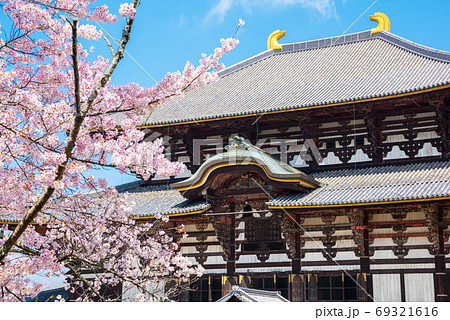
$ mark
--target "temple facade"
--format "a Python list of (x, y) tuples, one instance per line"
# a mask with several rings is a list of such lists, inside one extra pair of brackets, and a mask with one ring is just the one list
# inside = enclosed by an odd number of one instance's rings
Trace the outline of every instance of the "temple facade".
[(269, 36), (267, 50), (220, 72), (219, 80), (171, 101), (154, 111), (141, 128), (150, 138), (156, 134), (167, 137), (167, 155), (174, 161), (182, 161), (187, 165), (188, 177), (137, 182), (117, 187), (121, 192), (131, 192), (136, 201), (138, 219), (151, 219), (157, 213), (171, 216), (169, 224), (186, 226), (187, 238), (179, 239), (180, 251), (207, 270), (201, 279), (190, 284), (191, 288), (172, 298), (181, 301), (216, 301), (229, 292), (233, 286), (278, 292), (291, 301), (448, 301), (450, 282), (449, 267), (450, 150), (449, 139), (450, 85), (450, 53), (422, 46), (390, 33), (388, 18), (379, 12), (370, 18), (380, 23), (375, 29), (338, 37), (288, 44), (277, 42), (286, 33), (278, 30)]

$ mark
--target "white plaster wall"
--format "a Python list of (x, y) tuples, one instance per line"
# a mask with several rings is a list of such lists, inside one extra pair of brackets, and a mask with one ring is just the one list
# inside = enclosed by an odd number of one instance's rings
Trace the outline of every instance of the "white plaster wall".
[(310, 272), (325, 271), (340, 271), (347, 270), (345, 271), (359, 270), (359, 265), (350, 265), (340, 266), (336, 264), (332, 264), (334, 265), (324, 266), (302, 266), (302, 271)]
[[(249, 255), (240, 255), (238, 260), (236, 261), (239, 263), (260, 263), (260, 262), (257, 257), (256, 254), (251, 254)], [(287, 257), (287, 254), (282, 253), (284, 254), (270, 254), (269, 259), (265, 261), (267, 262), (288, 262), (292, 261)]]
[(323, 220), (319, 217), (315, 218), (305, 218), (304, 225), (316, 225), (325, 224), (321, 221)]
[(395, 159), (399, 159), (408, 158), (404, 151), (400, 150), (401, 149), (397, 146), (394, 146), (390, 152), (383, 158), (384, 160)]
[[(410, 249), (406, 258), (428, 258), (432, 257), (427, 249), (416, 249), (412, 250)], [(392, 250), (375, 250), (374, 257), (373, 255), (372, 259), (398, 259), (395, 255)], [(394, 246), (392, 239), (388, 238), (378, 238), (374, 240), (373, 246)], [(412, 245), (429, 244), (426, 237), (422, 237), (414, 238), (410, 237), (405, 245)], [(395, 268), (403, 267), (406, 268), (427, 268), (429, 267), (434, 268), (434, 264), (402, 264), (400, 265), (395, 265)], [(387, 269), (379, 265), (373, 265), (372, 268), (377, 269)]]
[[(326, 261), (326, 260), (323, 256), (322, 252), (309, 252), (305, 254), (305, 258), (302, 259), (302, 261), (322, 261)], [(319, 246), (318, 248), (320, 248)]]
[(338, 122), (325, 122), (327, 123), (322, 123), (320, 127), (320, 129), (329, 128), (338, 127), (340, 126)]
[(329, 152), (326, 157), (322, 159), (322, 162), (318, 165), (327, 165), (338, 164), (342, 164), (342, 161), (336, 156), (335, 156), (334, 152)]
[(279, 131), (275, 129), (271, 129), (267, 130), (261, 130), (260, 134), (279, 134)]
[(337, 252), (336, 256), (334, 260), (338, 263), (341, 261), (352, 260), (358, 259), (355, 255), (353, 251), (347, 251), (343, 252)]
[(434, 285), (433, 274), (429, 273), (430, 274), (405, 274), (405, 294), (406, 302), (434, 302)]
[(414, 211), (412, 212), (408, 212), (406, 218), (402, 220), (406, 221), (415, 220), (420, 220), (425, 219), (425, 213), (422, 211)]
[[(384, 141), (384, 142), (389, 143), (401, 142), (405, 142), (408, 141), (408, 140), (404, 138), (403, 134), (390, 134), (392, 135), (388, 135)], [(382, 133), (389, 133), (390, 131), (391, 130), (386, 130)], [(391, 131), (394, 132), (396, 132), (396, 130)]]
[(385, 121), (402, 120), (403, 120), (406, 118), (402, 115), (397, 115), (399, 116), (387, 116), (385, 119)]
[[(397, 259), (392, 250), (375, 250), (374, 254), (372, 258), (373, 259)], [(374, 241), (373, 246), (393, 246), (394, 244), (391, 238), (375, 238)], [(376, 268), (375, 264), (372, 268)]]
[(203, 274), (222, 274), (222, 275), (227, 273), (227, 270), (225, 269), (211, 269), (209, 270), (205, 270), (205, 273)]
[[(279, 267), (273, 268), (275, 267), (271, 267), (263, 268), (265, 267), (261, 267), (259, 268), (238, 268), (236, 269), (236, 273), (247, 273), (252, 272), (250, 273), (273, 272), (289, 272), (293, 269), (290, 267)], [(226, 273), (226, 270), (224, 270), (224, 273)], [(217, 273), (215, 270), (214, 273)]]
[(308, 167), (307, 163), (302, 159), (301, 158), (299, 155), (295, 155), (292, 161), (289, 162), (290, 165), (294, 167)]
[(430, 142), (426, 142), (423, 147), (424, 148), (420, 149), (418, 153), (415, 157), (419, 157), (436, 156), (440, 156), (441, 154), (442, 153), (438, 151), (437, 148), (433, 147)]
[(348, 216), (337, 216), (335, 222), (333, 222), (337, 224), (344, 223), (349, 223), (349, 219)]
[[(187, 236), (189, 237), (182, 239), (181, 244), (190, 243), (197, 243), (201, 244), (196, 240), (196, 237), (191, 237)], [(207, 236), (205, 242), (213, 242), (217, 241), (217, 238), (214, 236)]]
[(373, 214), (372, 217), (371, 222), (380, 222), (393, 221), (391, 214)]
[(427, 264), (398, 264), (394, 265), (390, 264), (379, 264), (376, 265), (372, 264), (371, 266), (371, 270), (392, 270), (394, 267), (396, 270), (403, 269), (429, 269), (433, 270), (435, 265), (433, 264), (435, 263), (431, 263)]
[(375, 274), (372, 276), (373, 282), (373, 288), (374, 300), (377, 302), (397, 302), (401, 301), (401, 293), (400, 278), (400, 274)]
[(349, 163), (362, 162), (364, 162), (371, 161), (371, 160), (368, 155), (364, 153), (361, 149), (357, 149), (356, 154), (352, 156), (350, 160), (349, 159)]
[(439, 137), (435, 131), (428, 131), (424, 132), (419, 132), (417, 136), (417, 139), (421, 140), (424, 139), (428, 139), (439, 138)]

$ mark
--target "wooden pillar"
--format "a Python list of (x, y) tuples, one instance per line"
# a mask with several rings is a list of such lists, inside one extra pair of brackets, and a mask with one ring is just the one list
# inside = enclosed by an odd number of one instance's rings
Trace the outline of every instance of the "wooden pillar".
[(300, 230), (299, 225), (301, 224), (301, 220), (299, 215), (295, 215), (295, 220), (298, 225), (294, 227), (296, 228), (294, 229), (299, 229), (294, 235), (295, 241), (295, 249), (294, 256), (292, 259), (292, 273), (295, 274), (299, 274), (301, 271), (301, 238), (302, 232), (300, 232)]
[(435, 287), (436, 294), (436, 302), (444, 302), (449, 301), (448, 296), (448, 285), (446, 273), (446, 268), (445, 257), (446, 253), (445, 248), (444, 231), (442, 225), (443, 220), (442, 213), (442, 208), (438, 207), (436, 208), (438, 214), (437, 218), (439, 227), (437, 228), (438, 242), (438, 252), (435, 256), (435, 272), (436, 282), (435, 280), (436, 288)]
[(289, 277), (289, 287), (290, 293), (289, 291), (290, 300), (293, 302), (300, 302), (305, 301), (305, 296), (304, 292), (305, 282), (304, 275), (296, 274), (290, 274)]
[(358, 301), (373, 301), (373, 290), (372, 277), (370, 271), (370, 258), (373, 254), (370, 245), (368, 222), (369, 220), (367, 212), (361, 209), (352, 209), (349, 217), (353, 234), (354, 241), (357, 246), (355, 253), (360, 259), (360, 271), (357, 275), (358, 288), (357, 293), (358, 297)]
[(440, 254), (436, 255), (435, 258), (435, 278), (436, 276), (435, 285), (436, 298), (435, 301), (438, 302), (445, 302), (449, 301), (448, 298), (448, 283), (446, 277), (445, 255), (440, 253)]
[[(299, 127), (302, 134), (303, 142), (306, 152), (300, 152), (301, 157), (308, 165), (310, 169), (317, 169), (321, 160), (316, 158), (316, 156), (320, 157), (320, 153), (318, 147), (319, 140), (317, 136), (318, 134), (318, 126), (312, 124), (312, 118), (310, 113), (306, 112), (299, 116)], [(314, 155), (313, 151), (319, 154)]]
[(291, 301), (305, 301), (305, 296), (304, 292), (305, 283), (302, 275), (300, 274), (301, 270), (302, 248), (304, 245), (304, 239), (301, 238), (304, 233), (304, 229), (300, 226), (304, 221), (304, 216), (287, 213), (278, 213), (280, 218), (280, 226), (289, 250), (288, 256), (291, 260), (292, 274), (289, 275), (289, 296)]
[(308, 274), (308, 301), (318, 301), (318, 275), (316, 274)]
[(405, 278), (405, 274), (404, 270), (400, 270), (400, 280), (401, 298), (401, 302), (406, 302), (406, 293)]
[(382, 148), (383, 137), (382, 136), (382, 120), (378, 117), (374, 108), (373, 104), (365, 104), (361, 109), (363, 116), (364, 121), (366, 125), (368, 132), (367, 137), (371, 145), (372, 151), (372, 156), (371, 156), (373, 163), (377, 164), (382, 163), (383, 159)]
[(230, 240), (229, 247), (230, 245), (229, 256), (227, 262), (227, 276), (234, 276), (235, 274), (236, 262), (236, 244), (235, 233), (236, 235), (235, 228), (235, 217), (233, 214), (230, 218), (230, 221), (231, 225), (229, 229), (230, 234), (229, 237), (229, 242)]
[[(234, 214), (229, 216), (223, 215), (210, 217), (209, 220), (212, 224), (217, 238), (223, 250), (223, 257), (226, 262), (227, 276), (231, 277), (235, 275), (236, 261), (236, 238), (235, 240), (236, 232), (236, 219)], [(219, 198), (214, 200), (215, 210), (219, 210), (219, 212), (223, 212), (227, 210), (230, 212), (235, 212), (235, 206), (234, 202), (230, 199)]]
[(437, 133), (440, 137), (441, 143), (440, 148), (439, 148), (444, 158), (449, 156), (450, 148), (450, 142), (449, 131), (450, 133), (448, 117), (450, 110), (450, 106), (445, 103), (444, 99), (435, 99), (429, 100), (429, 103), (434, 106), (436, 114), (436, 118), (438, 126), (438, 130)]
[(371, 254), (369, 246), (370, 244), (368, 224), (368, 214), (363, 211), (364, 216), (363, 219), (363, 224), (365, 227), (363, 231), (363, 251), (360, 257), (360, 269), (364, 279), (365, 283), (365, 290), (366, 291), (362, 290), (361, 301), (373, 301), (373, 289), (372, 276), (370, 272), (370, 258)]
[(434, 275), (435, 291), (435, 302), (444, 302), (449, 300), (448, 297), (449, 291), (446, 273), (445, 256), (448, 252), (445, 247), (445, 243), (448, 237), (444, 232), (443, 224), (443, 209), (436, 204), (428, 204), (424, 206), (424, 211), (426, 218), (429, 231), (428, 239), (431, 243), (429, 250), (430, 254), (434, 255), (435, 259), (435, 271)]
[(212, 278), (210, 275), (208, 278), (208, 302), (212, 302), (213, 301), (212, 298)]

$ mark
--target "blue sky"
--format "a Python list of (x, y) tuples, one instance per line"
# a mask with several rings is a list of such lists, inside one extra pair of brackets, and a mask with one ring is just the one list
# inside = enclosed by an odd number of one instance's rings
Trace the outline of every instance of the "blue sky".
[[(288, 43), (321, 38), (366, 30), (376, 27), (376, 23), (369, 20), (369, 15), (377, 11), (387, 14), (391, 22), (391, 32), (415, 42), (438, 49), (450, 51), (450, 1), (446, 0), (328, 0), (205, 0), (186, 1), (178, 0), (156, 1), (143, 0), (136, 17), (133, 36), (128, 51), (147, 71), (153, 77), (158, 80), (167, 72), (182, 69), (186, 60), (197, 62), (201, 53), (211, 53), (219, 43), (219, 39), (233, 35), (240, 17), (247, 22), (237, 35), (241, 43), (224, 61), (227, 66), (266, 50), (267, 36), (276, 29), (286, 30), (287, 34), (280, 42)], [(154, 83), (130, 58), (120, 68), (116, 81), (120, 83), (131, 81), (150, 86)], [(123, 0), (111, 0), (107, 2), (113, 12)], [(361, 14), (372, 4), (374, 5), (358, 20)]]
[[(290, 43), (341, 35), (370, 29), (378, 25), (369, 19), (369, 15), (379, 11), (385, 13), (390, 19), (392, 33), (421, 44), (442, 50), (450, 51), (450, 1), (446, 0), (298, 0), (208, 0), (184, 1), (178, 0), (156, 1), (143, 0), (138, 10), (131, 40), (127, 49), (128, 53), (140, 64), (142, 68), (127, 55), (113, 77), (113, 83), (118, 84), (136, 82), (143, 86), (151, 86), (167, 72), (183, 69), (186, 60), (197, 63), (202, 53), (212, 53), (214, 48), (218, 46), (220, 38), (233, 36), (240, 17), (246, 22), (236, 35), (241, 42), (234, 51), (222, 60), (228, 66), (266, 50), (267, 36), (276, 29), (287, 30), (286, 36), (281, 39), (280, 43)], [(135, 180), (134, 178), (109, 171), (96, 174), (107, 178), (111, 186)], [(119, 19), (118, 24), (104, 26), (107, 31), (118, 38), (123, 19)], [(118, 6), (125, 0), (111, 0), (106, 2), (110, 7), (110, 11), (116, 13)], [(108, 57), (107, 49), (96, 51)]]

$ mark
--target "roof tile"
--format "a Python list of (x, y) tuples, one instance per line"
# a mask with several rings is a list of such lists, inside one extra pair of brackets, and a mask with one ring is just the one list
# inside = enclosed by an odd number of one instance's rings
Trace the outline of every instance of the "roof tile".
[(283, 45), (281, 50), (269, 50), (243, 61), (224, 70), (219, 73), (219, 80), (185, 94), (184, 98), (175, 98), (154, 111), (144, 125), (152, 125), (209, 119), (250, 114), (257, 114), (275, 110), (299, 109), (311, 106), (317, 106), (406, 93), (450, 84), (450, 53), (423, 46), (384, 31), (376, 34), (365, 31), (344, 36)]

